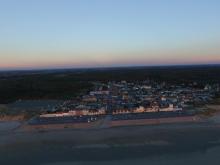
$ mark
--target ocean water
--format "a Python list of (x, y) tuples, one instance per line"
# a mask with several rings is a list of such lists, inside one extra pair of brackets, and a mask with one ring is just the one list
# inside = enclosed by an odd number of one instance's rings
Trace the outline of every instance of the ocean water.
[(139, 147), (134, 147), (120, 148), (122, 147), (114, 148), (108, 148), (102, 149), (98, 148), (91, 148), (86, 151), (78, 150), (79, 151), (73, 150), (64, 149), (56, 150), (43, 150), (36, 152), (30, 149), (21, 151), (23, 150), (16, 151), (16, 148), (14, 148), (14, 152), (9, 153), (5, 156), (4, 154), (0, 156), (1, 160), (1, 164), (8, 165), (10, 164), (35, 165), (85, 165), (89, 164), (94, 165), (124, 165), (134, 165), (132, 164), (141, 165), (174, 165), (178, 164), (179, 165), (208, 165), (206, 164), (219, 165), (220, 163), (220, 146), (194, 151), (195, 148), (191, 150), (183, 151), (179, 148), (173, 149), (173, 151), (165, 151), (164, 149), (162, 153), (158, 147), (158, 153), (155, 153), (156, 150), (150, 153), (152, 149), (145, 147), (137, 148)]
[(220, 147), (216, 147), (203, 152), (198, 152), (179, 154), (174, 154), (176, 153), (170, 154), (168, 153), (163, 155), (140, 157), (142, 158), (132, 158), (133, 156), (132, 154), (127, 155), (127, 158), (120, 160), (116, 160), (96, 161), (79, 161), (61, 162), (47, 163), (42, 165), (89, 165), (87, 164), (94, 165), (135, 165), (133, 164), (140, 165), (190, 165), (209, 165), (207, 164), (215, 165), (219, 165), (220, 163), (220, 156), (219, 158), (220, 151)]
[[(158, 128), (146, 129), (145, 127), (137, 128), (123, 128), (115, 130), (108, 130), (81, 132), (63, 132), (46, 133), (48, 132), (21, 134), (14, 134), (0, 135), (0, 165), (12, 165), (16, 164), (29, 165), (85, 165), (89, 164), (94, 165), (134, 165), (132, 164), (141, 165), (205, 165), (209, 164), (214, 165), (220, 165), (220, 127), (212, 127), (200, 128), (196, 127), (192, 129), (164, 129)], [(127, 132), (131, 132), (137, 129), (137, 132), (123, 136), (119, 136), (115, 138), (109, 135), (115, 134), (122, 131)], [(103, 141), (97, 138), (96, 136), (102, 136)], [(88, 144), (87, 141), (91, 141)]]

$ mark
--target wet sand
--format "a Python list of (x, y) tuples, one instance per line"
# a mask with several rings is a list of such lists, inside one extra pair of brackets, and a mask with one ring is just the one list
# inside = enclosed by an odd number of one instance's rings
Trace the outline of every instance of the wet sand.
[(12, 131), (18, 128), (21, 124), (21, 122), (17, 121), (0, 121), (0, 133), (6, 131)]
[[(8, 145), (9, 146), (13, 144), (19, 144), (32, 142), (39, 141), (54, 141), (52, 140), (59, 141), (74, 141), (74, 143), (78, 145), (93, 144), (106, 144), (107, 141), (111, 145), (112, 140), (121, 144), (123, 143), (127, 144), (128, 143), (136, 143), (138, 139), (144, 138), (146, 137), (153, 140), (160, 139), (160, 134), (169, 132), (174, 133), (183, 130), (196, 131), (201, 129), (208, 130), (216, 129), (217, 131), (220, 127), (220, 124), (213, 122), (206, 122), (202, 123), (182, 123), (154, 125), (131, 126), (117, 127), (108, 128), (78, 129), (72, 128), (56, 130), (41, 130), (23, 131), (14, 129), (10, 131), (4, 132), (6, 131), (0, 131), (0, 146)], [(158, 135), (158, 138), (154, 138)]]
[[(219, 155), (220, 151), (220, 147), (214, 147), (206, 150), (208, 151), (204, 152), (199, 152), (201, 151), (196, 152), (180, 154), (167, 154), (159, 156), (147, 157), (131, 159), (114, 160), (102, 161), (74, 161), (68, 162), (66, 161), (62, 162), (46, 163), (42, 165), (46, 165), (95, 165), (132, 165), (136, 164), (139, 165), (198, 165), (206, 165), (210, 164), (213, 165), (219, 165), (220, 160)], [(128, 155), (131, 156), (132, 158), (132, 155)]]

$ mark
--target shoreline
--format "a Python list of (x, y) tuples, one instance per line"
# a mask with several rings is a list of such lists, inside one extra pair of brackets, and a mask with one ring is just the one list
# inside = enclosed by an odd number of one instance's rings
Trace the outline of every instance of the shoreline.
[[(196, 131), (198, 134), (203, 131), (212, 132), (213, 129), (215, 133), (219, 133), (220, 124), (212, 123), (205, 123), (178, 123), (154, 125), (140, 125), (126, 126), (106, 128), (82, 129), (74, 129), (46, 130), (39, 130), (25, 131), (17, 130), (15, 131), (1, 132), (0, 141), (0, 148), (18, 146), (22, 147), (24, 145), (33, 144), (40, 145), (57, 143), (61, 145), (64, 143), (72, 146), (72, 148), (100, 148), (105, 148), (122, 146), (122, 147), (143, 145), (162, 146), (166, 146), (170, 144), (174, 139), (167, 139), (168, 135), (177, 136), (183, 138), (188, 138), (188, 135), (183, 132), (188, 132), (196, 135)], [(219, 142), (217, 138), (217, 140), (211, 142)], [(184, 136), (187, 135), (187, 137)]]
[(35, 131), (33, 130), (40, 131), (60, 130), (65, 129), (80, 129), (84, 130), (93, 129), (107, 129), (116, 127), (133, 126), (145, 126), (158, 125), (169, 124), (188, 123), (198, 123), (203, 122), (206, 120), (199, 118), (201, 117), (194, 115), (196, 116), (173, 117), (164, 118), (148, 119), (143, 119), (125, 120), (121, 120), (115, 121), (107, 119), (108, 117), (104, 118), (106, 119), (101, 119), (97, 121), (88, 123), (70, 123), (50, 124), (38, 124), (34, 125), (26, 124), (21, 126), (20, 130), (23, 131)]
[(27, 120), (23, 119), (24, 120), (20, 120), (20, 118), (18, 118), (19, 120), (6, 120), (0, 120), (0, 133), (8, 132), (12, 133), (17, 132), (45, 132), (56, 131), (60, 132), (67, 130), (83, 130), (81, 131), (94, 130), (101, 129), (101, 130), (114, 128), (127, 127), (144, 126), (148, 127), (153, 126), (174, 125), (183, 124), (199, 124), (212, 122), (215, 123), (220, 123), (220, 113), (219, 109), (220, 105), (208, 105), (205, 107), (211, 108), (217, 110), (213, 113), (207, 116), (207, 115), (200, 114), (189, 116), (168, 117), (164, 118), (145, 119), (141, 119), (117, 120), (113, 120), (108, 116), (106, 116), (96, 121), (87, 123), (88, 122), (80, 123), (71, 123), (49, 124), (45, 124), (33, 125), (29, 124)]
[[(17, 129), (5, 132), (0, 131), (0, 152), (2, 157), (7, 162), (13, 162), (13, 160), (29, 160), (29, 162), (35, 161), (39, 158), (45, 158), (45, 152), (47, 157), (52, 157), (54, 161), (62, 161), (71, 160), (76, 161), (95, 160), (101, 157), (104, 159), (111, 159), (113, 154), (115, 159), (128, 158), (127, 153), (136, 157), (143, 157), (150, 156), (159, 155), (167, 153), (176, 153), (176, 150), (181, 153), (199, 151), (204, 151), (216, 146), (220, 146), (220, 130), (219, 132), (220, 122), (218, 123), (206, 121), (207, 122), (196, 122), (172, 123), (148, 125), (135, 125), (104, 128), (97, 127), (80, 129), (72, 128), (63, 129), (27, 130)], [(12, 160), (8, 155), (15, 157)], [(8, 164), (4, 162), (3, 164)]]
[[(220, 121), (220, 110), (219, 112), (220, 105), (218, 104), (208, 104), (203, 107), (210, 110), (212, 110), (209, 115), (201, 114), (186, 116), (169, 117), (161, 118), (155, 118), (137, 119), (115, 120), (111, 120), (111, 117), (107, 117), (108, 115), (96, 121), (87, 123), (88, 122), (75, 123), (43, 124), (28, 124), (28, 120), (26, 119), (25, 118), (23, 114), (18, 115), (14, 116), (1, 116), (0, 119), (0, 133), (2, 130), (7, 131), (21, 131), (19, 132), (26, 131), (48, 131), (55, 130), (60, 131), (58, 130), (74, 129), (78, 130), (79, 129), (85, 130), (92, 129), (96, 129), (107, 128), (105, 129), (116, 127), (137, 126), (142, 126), (161, 125), (168, 124), (189, 123), (200, 123), (212, 121)], [(7, 123), (16, 123), (14, 127), (10, 129), (7, 128)]]
[(152, 125), (169, 124), (181, 123), (194, 122), (201, 122), (201, 119), (197, 116), (189, 116), (185, 117), (170, 117), (166, 118), (150, 119), (145, 119), (131, 120), (127, 120), (111, 121), (110, 123), (110, 127), (116, 127), (125, 126), (142, 125)]

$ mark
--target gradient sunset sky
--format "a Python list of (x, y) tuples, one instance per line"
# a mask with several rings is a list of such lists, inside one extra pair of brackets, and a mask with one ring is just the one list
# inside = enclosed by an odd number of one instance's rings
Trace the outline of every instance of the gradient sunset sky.
[(199, 64), (215, 64), (220, 63), (220, 0), (0, 0), (0, 70), (9, 69), (63, 68), (100, 67), (158, 65)]

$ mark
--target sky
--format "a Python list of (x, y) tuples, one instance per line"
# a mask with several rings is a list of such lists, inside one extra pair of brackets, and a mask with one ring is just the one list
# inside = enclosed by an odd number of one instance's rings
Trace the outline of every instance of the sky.
[(111, 0), (0, 0), (0, 70), (21, 69), (70, 68), (99, 67), (132, 66), (173, 65), (206, 64), (220, 64), (220, 0)]

